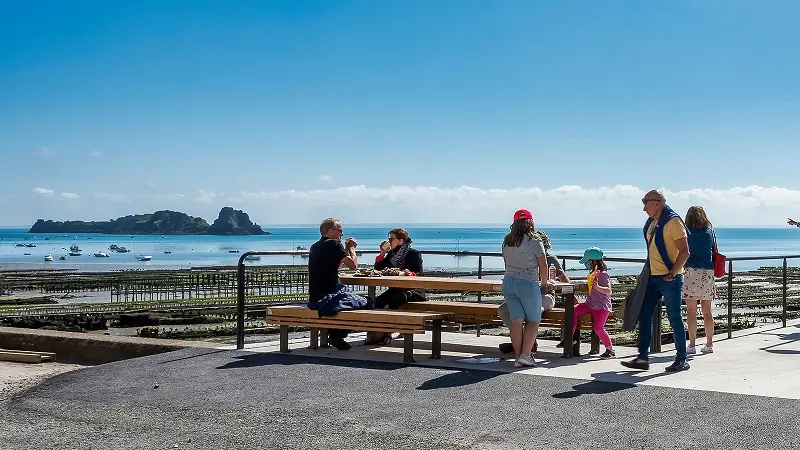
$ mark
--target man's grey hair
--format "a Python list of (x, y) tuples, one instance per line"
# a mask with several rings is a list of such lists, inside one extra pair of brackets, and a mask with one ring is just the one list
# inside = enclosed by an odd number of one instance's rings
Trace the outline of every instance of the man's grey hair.
[(650, 196), (656, 196), (662, 203), (666, 203), (666, 199), (663, 193), (659, 190), (650, 190), (645, 196), (645, 197)]
[(326, 235), (331, 229), (340, 228), (340, 221), (335, 218), (326, 218), (320, 225), (320, 232), (321, 236)]

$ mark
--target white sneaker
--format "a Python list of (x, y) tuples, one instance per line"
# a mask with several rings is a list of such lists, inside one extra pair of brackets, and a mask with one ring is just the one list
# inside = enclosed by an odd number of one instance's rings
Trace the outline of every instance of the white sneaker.
[(711, 346), (705, 345), (701, 348), (701, 352), (704, 354), (712, 353), (714, 352), (713, 345)]
[(535, 367), (536, 365), (535, 361), (531, 355), (523, 355), (518, 358), (515, 362), (514, 366), (515, 368), (528, 367)]
[(694, 346), (687, 346), (687, 347), (686, 351), (688, 355), (693, 355), (697, 353), (696, 347)]

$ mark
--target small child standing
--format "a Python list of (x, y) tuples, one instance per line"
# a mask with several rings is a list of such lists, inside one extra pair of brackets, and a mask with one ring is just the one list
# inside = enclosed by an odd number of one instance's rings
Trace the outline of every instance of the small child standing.
[(600, 357), (607, 360), (616, 356), (609, 336), (605, 329), (606, 322), (612, 310), (610, 278), (603, 257), (603, 251), (595, 246), (585, 250), (583, 258), (579, 261), (592, 272), (587, 276), (589, 292), (584, 303), (577, 304), (574, 310), (573, 335), (577, 327), (579, 316), (586, 313), (591, 313), (593, 320), (593, 328), (606, 350)]

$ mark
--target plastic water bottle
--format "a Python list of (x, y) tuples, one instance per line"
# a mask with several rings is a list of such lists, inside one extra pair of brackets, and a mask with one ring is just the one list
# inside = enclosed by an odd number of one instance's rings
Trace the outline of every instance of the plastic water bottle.
[(554, 280), (557, 278), (557, 274), (555, 265), (554, 264), (550, 264), (549, 267), (549, 278), (550, 280)]

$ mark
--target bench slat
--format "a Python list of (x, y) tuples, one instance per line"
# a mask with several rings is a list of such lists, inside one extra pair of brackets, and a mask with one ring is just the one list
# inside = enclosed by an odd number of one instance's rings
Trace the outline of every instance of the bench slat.
[(361, 322), (354, 323), (343, 321), (333, 321), (323, 322), (300, 319), (292, 319), (290, 320), (282, 320), (270, 321), (271, 324), (289, 326), (324, 329), (339, 329), (359, 331), (367, 331), (390, 332), (421, 334), (425, 332), (423, 327), (400, 326), (389, 324), (376, 324), (372, 325)]
[[(345, 320), (353, 322), (368, 323), (402, 324), (417, 325), (421, 326), (433, 320), (446, 320), (453, 317), (453, 313), (441, 312), (418, 312), (395, 310), (357, 310), (353, 311), (342, 311), (338, 313), (330, 319), (335, 320)], [(311, 310), (304, 306), (293, 305), (266, 308), (269, 321), (271, 317), (319, 319), (317, 311)]]

